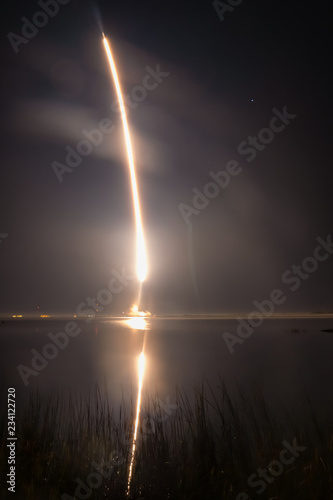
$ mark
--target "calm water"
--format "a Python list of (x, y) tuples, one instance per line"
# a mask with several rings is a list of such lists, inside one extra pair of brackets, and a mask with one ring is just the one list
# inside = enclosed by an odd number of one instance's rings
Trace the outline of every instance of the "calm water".
[(21, 364), (32, 369), (32, 348), (41, 354), (46, 344), (52, 343), (48, 335), (64, 331), (66, 321), (10, 322), (0, 325), (1, 349), (0, 353), (2, 398), (7, 387), (15, 387), (22, 405), (32, 390), (37, 388), (43, 396), (57, 390), (88, 394), (96, 385), (106, 381), (110, 400), (117, 406), (123, 396), (128, 399), (132, 391), (136, 395), (137, 379), (137, 360), (142, 348), (145, 334), (146, 369), (144, 387), (149, 392), (158, 391), (161, 401), (168, 397), (172, 403), (177, 385), (191, 398), (193, 387), (199, 385), (204, 377), (215, 387), (220, 375), (233, 393), (237, 386), (244, 388), (260, 384), (265, 397), (273, 407), (285, 406), (292, 411), (301, 411), (305, 393), (309, 395), (317, 411), (323, 414), (332, 410), (331, 386), (333, 378), (333, 334), (321, 330), (333, 328), (333, 320), (316, 319), (290, 320), (266, 320), (242, 345), (235, 345), (235, 352), (231, 354), (223, 337), (223, 332), (236, 333), (237, 320), (169, 320), (152, 318), (147, 320), (146, 331), (131, 329), (124, 320), (96, 321), (89, 324), (78, 322), (81, 332), (75, 337), (69, 338), (67, 346), (62, 349), (50, 348), (49, 355), (55, 358), (47, 360), (44, 368), (26, 376), (26, 386), (17, 368)]

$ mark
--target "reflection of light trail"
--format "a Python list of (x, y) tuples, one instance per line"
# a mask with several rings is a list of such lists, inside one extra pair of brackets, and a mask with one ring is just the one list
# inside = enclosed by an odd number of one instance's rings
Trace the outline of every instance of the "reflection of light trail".
[(147, 326), (146, 321), (143, 317), (134, 317), (132, 318), (127, 320), (126, 323), (131, 329), (138, 330), (145, 330)]
[(140, 317), (128, 319), (126, 322), (127, 326), (128, 326), (133, 330), (146, 330), (147, 326), (147, 323), (145, 319)]
[(141, 283), (145, 280), (147, 273), (147, 264), (145, 246), (142, 224), (140, 207), (134, 162), (129, 130), (125, 110), (121, 89), (117, 74), (116, 68), (108, 41), (103, 34), (103, 41), (110, 65), (116, 89), (121, 112), (124, 133), (129, 164), (135, 213), (137, 236), (137, 272), (138, 278)]
[(132, 476), (133, 466), (134, 459), (135, 455), (137, 432), (139, 420), (141, 405), (141, 397), (143, 381), (144, 377), (145, 359), (143, 350), (139, 358), (139, 371), (138, 394), (136, 414), (136, 417), (134, 431), (132, 447), (130, 465), (128, 479), (128, 483), (127, 494), (131, 493), (130, 492), (130, 485)]

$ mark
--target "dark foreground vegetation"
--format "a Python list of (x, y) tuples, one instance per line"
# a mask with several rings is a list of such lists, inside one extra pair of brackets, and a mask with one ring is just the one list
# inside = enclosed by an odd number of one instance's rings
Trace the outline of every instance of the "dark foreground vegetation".
[(126, 495), (135, 406), (134, 400), (132, 410), (126, 413), (125, 404), (115, 413), (107, 401), (106, 394), (101, 395), (98, 389), (88, 398), (54, 395), (46, 402), (37, 394), (32, 395), (26, 409), (17, 422), (16, 494), (8, 492), (5, 478), (8, 472), (6, 438), (6, 416), (1, 423), (1, 498), (15, 498), (21, 500), (88, 499), (218, 500), (276, 499), (287, 500), (333, 500), (333, 428), (328, 424), (323, 425), (308, 401), (305, 405), (303, 419), (272, 414), (259, 391), (253, 390), (251, 394), (240, 391), (236, 399), (232, 399), (223, 383), (213, 390), (206, 382), (197, 390), (192, 403), (181, 390), (177, 390), (177, 397), (170, 406), (162, 404), (157, 396), (150, 398), (145, 394), (142, 410), (130, 494)]

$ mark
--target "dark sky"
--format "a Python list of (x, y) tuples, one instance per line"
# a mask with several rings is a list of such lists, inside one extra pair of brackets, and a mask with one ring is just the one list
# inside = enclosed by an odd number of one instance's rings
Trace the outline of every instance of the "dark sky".
[[(286, 300), (276, 311), (332, 311), (332, 255), (324, 261), (305, 261), (316, 270), (298, 278), (298, 289), (291, 291), (292, 266), (314, 256), (318, 236), (325, 241), (332, 232), (332, 126), (330, 64), (332, 51), (329, 5), (279, 1), (245, 0), (220, 17), (210, 1), (83, 2), (70, 0), (66, 4), (44, 7), (59, 11), (52, 17), (35, 15), (42, 10), (37, 1), (12, 1), (2, 13), (1, 46), (1, 134), (2, 140), (0, 202), (0, 313), (41, 312), (73, 313), (79, 304), (108, 286), (113, 270), (134, 272), (135, 232), (130, 185), (119, 112), (111, 106), (116, 97), (103, 47), (100, 25), (110, 39), (125, 95), (134, 92), (141, 101), (133, 104), (129, 114), (147, 243), (149, 274), (144, 286), (144, 305), (156, 313), (253, 311), (253, 300), (264, 301), (276, 287), (285, 292)], [(186, 224), (178, 206), (182, 203), (193, 208), (194, 188), (201, 192), (212, 179), (209, 173), (223, 171), (232, 159), (242, 168), (205, 208), (192, 214)], [(77, 148), (86, 131), (98, 128), (101, 120), (109, 118), (115, 129), (102, 135), (101, 144), (91, 146), (92, 151), (70, 172), (64, 172), (60, 183), (52, 166), (53, 162), (65, 163), (66, 147)], [(138, 285), (134, 280), (106, 306), (104, 312), (116, 313), (131, 304)], [(272, 123), (283, 130), (261, 132), (265, 145), (259, 141), (254, 160), (246, 144)], [(26, 19), (42, 24), (37, 33), (30, 27), (24, 42), (9, 33), (22, 36)], [(283, 129), (281, 120), (270, 121), (285, 108), (292, 116)], [(158, 67), (163, 76), (155, 87), (153, 77), (145, 77)], [(149, 81), (145, 96), (135, 87)]]

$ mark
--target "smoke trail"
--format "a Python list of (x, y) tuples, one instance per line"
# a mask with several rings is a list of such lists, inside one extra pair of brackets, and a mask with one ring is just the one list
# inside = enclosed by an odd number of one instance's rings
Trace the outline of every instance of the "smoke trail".
[(93, 14), (94, 17), (100, 33), (104, 33), (104, 27), (103, 29), (102, 19), (99, 7), (98, 6), (94, 1), (91, 5), (92, 10)]
[(191, 221), (188, 226), (189, 228), (188, 236), (189, 238), (189, 251), (190, 265), (192, 281), (194, 289), (198, 307), (201, 314), (203, 311), (201, 301), (199, 293), (196, 275), (195, 261), (194, 254), (193, 233), (193, 229)]

